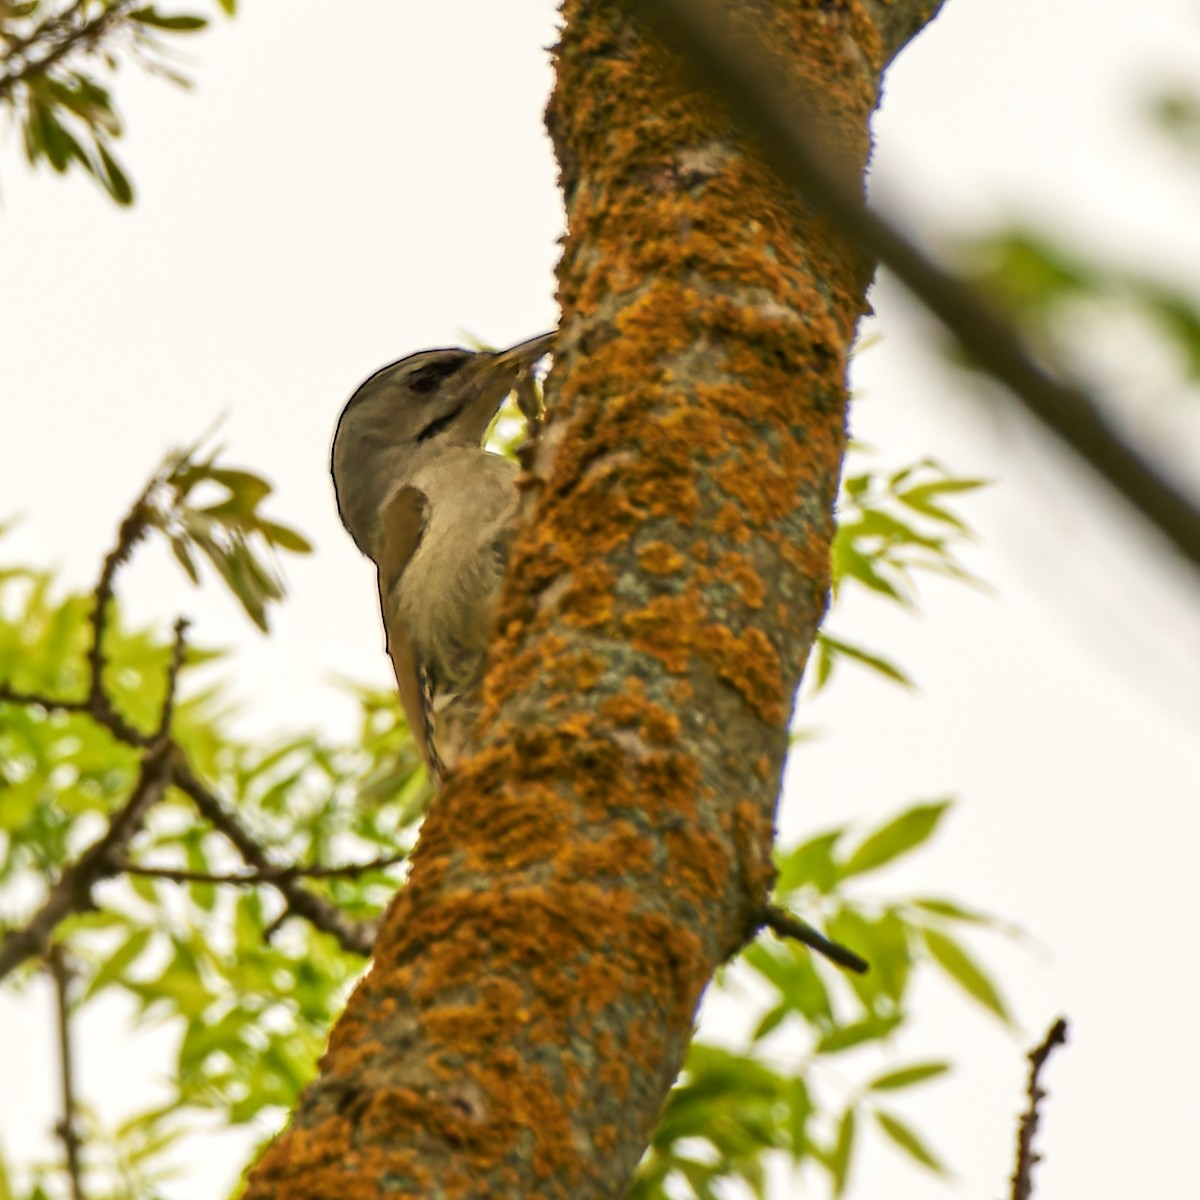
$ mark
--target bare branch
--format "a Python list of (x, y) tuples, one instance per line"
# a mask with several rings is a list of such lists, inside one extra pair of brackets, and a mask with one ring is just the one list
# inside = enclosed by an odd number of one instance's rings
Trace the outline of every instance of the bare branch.
[[(937, 317), (979, 367), (1007, 387), (1010, 395), (1060, 439), (1163, 535), (1193, 566), (1200, 567), (1200, 506), (1119, 434), (1092, 396), (1049, 375), (1032, 357), (1014, 327), (960, 279), (927, 256), (910, 238), (866, 206), (858, 181), (848, 181), (825, 147), (815, 145), (813, 112), (820, 108), (799, 98), (773, 67), (760, 41), (741, 25), (736, 31), (713, 3), (702, 0), (625, 0), (657, 21), (661, 37), (687, 58), (707, 85), (725, 101), (733, 118), (760, 143), (767, 161), (787, 184), (830, 219), (848, 237), (884, 264)], [(918, 12), (932, 6), (923, 0), (908, 6)]]
[[(333, 936), (345, 950), (367, 957), (371, 955), (375, 932), (369, 923), (354, 921), (332, 904), (305, 887), (294, 878), (286, 874), (267, 880), (283, 897), (291, 914), (305, 919), (315, 927)], [(196, 776), (187, 762), (180, 755), (174, 762), (172, 779), (175, 785), (189, 797), (203, 816), (234, 845), (246, 863), (257, 871), (268, 875), (278, 870), (265, 850), (209, 788)]]
[(381, 857), (365, 862), (331, 866), (297, 864), (286, 866), (274, 866), (247, 872), (215, 873), (137, 863), (127, 860), (121, 862), (120, 869), (124, 873), (182, 883), (199, 883), (241, 886), (268, 884), (273, 885), (285, 880), (300, 878), (320, 879), (327, 878), (357, 878), (369, 872), (382, 870), (406, 861), (409, 855), (405, 852)]
[(790, 913), (774, 905), (766, 905), (759, 914), (758, 927), (768, 928), (781, 937), (798, 941), (839, 966), (859, 974), (869, 972), (869, 963), (848, 948), (827, 938), (812, 926)]
[(1040, 1086), (1040, 1072), (1053, 1049), (1067, 1040), (1067, 1021), (1060, 1017), (1051, 1027), (1043, 1043), (1028, 1055), (1031, 1067), (1027, 1092), (1029, 1099), (1028, 1108), (1019, 1121), (1017, 1144), (1017, 1164), (1012, 1180), (1011, 1200), (1029, 1200), (1032, 1194), (1032, 1168), (1042, 1157), (1034, 1151), (1033, 1144), (1040, 1118), (1039, 1105), (1046, 1093)]
[(70, 1024), (70, 987), (74, 976), (61, 945), (50, 945), (46, 959), (55, 988), (57, 1026), (60, 1064), (60, 1081), (62, 1097), (62, 1117), (54, 1130), (63, 1142), (71, 1188), (72, 1200), (85, 1200), (86, 1196), (82, 1182), (81, 1143), (78, 1129), (74, 1082), (74, 1071)]
[[(143, 734), (127, 722), (116, 710), (102, 683), (106, 664), (104, 640), (107, 629), (108, 607), (113, 598), (113, 590), (117, 572), (128, 560), (134, 548), (152, 526), (151, 496), (161, 483), (157, 473), (135, 501), (120, 525), (116, 542), (105, 560), (95, 589), (91, 616), (92, 640), (88, 655), (90, 674), (88, 701), (88, 711), (121, 741), (134, 746), (145, 746), (154, 742), (159, 734)], [(167, 696), (171, 697), (172, 688), (169, 681)]]
[(117, 873), (119, 859), (132, 838), (141, 827), (150, 808), (162, 798), (171, 779), (172, 745), (163, 744), (149, 751), (143, 759), (138, 780), (128, 800), (110, 819), (105, 833), (86, 850), (76, 862), (66, 867), (39, 910), (23, 927), (8, 932), (0, 943), (0, 980), (29, 957), (45, 953), (56, 928), (65, 918), (94, 908), (93, 889), (96, 883)]
[(162, 740), (168, 737), (174, 713), (178, 678), (184, 662), (186, 647), (186, 635), (189, 624), (185, 618), (179, 617), (176, 622), (174, 630), (175, 638), (166, 680), (165, 689), (156, 738)]

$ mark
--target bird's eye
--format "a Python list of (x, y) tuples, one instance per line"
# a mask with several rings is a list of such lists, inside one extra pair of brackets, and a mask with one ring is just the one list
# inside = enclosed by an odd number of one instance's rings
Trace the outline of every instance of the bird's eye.
[(406, 382), (411, 390), (420, 394), (430, 393), (443, 381), (460, 369), (470, 356), (468, 352), (450, 356), (445, 356), (414, 369), (408, 376)]

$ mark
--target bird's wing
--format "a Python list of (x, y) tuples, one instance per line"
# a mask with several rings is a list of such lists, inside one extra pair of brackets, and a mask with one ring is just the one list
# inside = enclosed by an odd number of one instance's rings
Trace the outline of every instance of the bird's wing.
[(382, 512), (382, 548), (378, 564), (380, 597), (387, 651), (393, 663), (400, 700), (419, 751), (436, 783), (441, 771), (441, 765), (431, 744), (421, 667), (410, 637), (400, 617), (393, 599), (398, 582), (420, 539), (424, 522), (424, 496), (418, 489), (402, 488), (391, 496)]

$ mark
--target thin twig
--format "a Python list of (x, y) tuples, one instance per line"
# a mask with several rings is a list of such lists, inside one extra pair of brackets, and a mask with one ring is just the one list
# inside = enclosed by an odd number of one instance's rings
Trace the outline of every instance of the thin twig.
[[(283, 897), (290, 912), (308, 921), (315, 927), (333, 936), (345, 950), (367, 957), (372, 953), (375, 931), (372, 925), (349, 918), (335, 905), (325, 900), (293, 878), (284, 877), (267, 880)], [(174, 784), (190, 798), (204, 817), (233, 844), (247, 864), (260, 872), (273, 872), (276, 868), (265, 850), (209, 788), (197, 777), (183, 756), (175, 759), (172, 777)]]
[(117, 571), (127, 562), (132, 551), (152, 525), (151, 497), (160, 484), (160, 477), (156, 474), (135, 501), (120, 525), (116, 542), (106, 557), (95, 589), (91, 614), (92, 639), (88, 654), (90, 676), (88, 698), (89, 711), (120, 740), (130, 745), (145, 746), (153, 743), (159, 734), (143, 734), (131, 725), (118, 713), (104, 688), (103, 677), (107, 665), (104, 644), (108, 620), (108, 608), (112, 598)]
[(171, 744), (165, 743), (148, 751), (142, 761), (138, 780), (128, 800), (109, 820), (108, 828), (75, 862), (66, 867), (35, 915), (23, 927), (8, 932), (0, 943), (0, 980), (29, 957), (45, 954), (56, 927), (69, 916), (94, 908), (93, 889), (96, 883), (117, 873), (119, 859), (132, 838), (141, 827), (150, 808), (163, 797), (171, 777)]
[(767, 162), (786, 183), (839, 227), (843, 234), (887, 266), (959, 342), (969, 356), (1151, 523), (1193, 566), (1200, 567), (1200, 506), (1118, 433), (1092, 396), (1049, 375), (1031, 356), (1018, 332), (970, 287), (934, 261), (905, 234), (867, 207), (857, 180), (852, 185), (814, 140), (813, 130), (824, 125), (811, 116), (821, 105), (805, 102), (773, 66), (761, 42), (743, 23), (736, 28), (711, 0), (625, 0), (655, 19), (662, 39), (686, 57), (706, 86), (724, 101), (734, 119), (760, 143)]
[(174, 628), (174, 642), (166, 679), (164, 695), (156, 737), (159, 741), (168, 737), (174, 713), (178, 678), (184, 662), (186, 650), (186, 635), (189, 625), (185, 618), (179, 617)]
[(61, 945), (54, 944), (49, 947), (46, 958), (55, 989), (62, 1103), (62, 1116), (55, 1130), (64, 1146), (71, 1189), (72, 1200), (86, 1200), (82, 1182), (81, 1143), (77, 1121), (77, 1107), (75, 1098), (73, 1057), (70, 1024), (70, 988), (74, 976)]
[(89, 700), (66, 700), (35, 692), (28, 692), (15, 689), (5, 684), (0, 683), (0, 701), (19, 705), (40, 707), (49, 712), (59, 712), (93, 714)]
[(1067, 1041), (1067, 1021), (1060, 1017), (1052, 1026), (1042, 1044), (1028, 1055), (1031, 1067), (1027, 1093), (1030, 1103), (1019, 1121), (1017, 1143), (1017, 1163), (1012, 1179), (1011, 1200), (1028, 1200), (1032, 1193), (1032, 1168), (1042, 1157), (1032, 1149), (1040, 1118), (1039, 1106), (1046, 1093), (1040, 1086), (1040, 1071), (1055, 1047)]
[(864, 959), (846, 947), (827, 938), (812, 926), (790, 913), (774, 905), (765, 905), (760, 914), (759, 927), (769, 928), (779, 936), (798, 941), (841, 967), (859, 974), (869, 972), (869, 963)]
[(216, 873), (138, 863), (127, 860), (120, 862), (120, 870), (125, 873), (180, 883), (197, 883), (241, 886), (265, 884), (273, 885), (283, 880), (302, 878), (315, 879), (338, 878), (355, 879), (364, 874), (397, 865), (407, 860), (407, 852), (380, 857), (366, 862), (331, 866), (297, 864), (288, 866), (271, 866), (253, 871)]

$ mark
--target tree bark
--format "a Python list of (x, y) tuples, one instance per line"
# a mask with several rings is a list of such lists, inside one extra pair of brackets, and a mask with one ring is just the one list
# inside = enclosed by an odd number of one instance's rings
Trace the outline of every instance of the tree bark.
[[(770, 887), (774, 813), (795, 690), (826, 604), (834, 503), (845, 442), (846, 362), (872, 266), (783, 188), (736, 134), (717, 103), (616, 4), (568, 0), (548, 121), (561, 167), (569, 230), (558, 274), (563, 327), (547, 395), (550, 423), (535, 453), (489, 668), (480, 749), (447, 783), (428, 816), (407, 884), (383, 921), (373, 965), (334, 1030), (318, 1078), (250, 1178), (248, 1200), (377, 1196), (593, 1198), (623, 1195), (686, 1053), (698, 1000), (714, 971), (753, 934)], [(730, 7), (765, 36), (778, 64), (821, 101), (820, 133), (860, 181), (870, 147), (867, 126), (898, 29), (914, 32), (929, 0), (750, 0)]]

